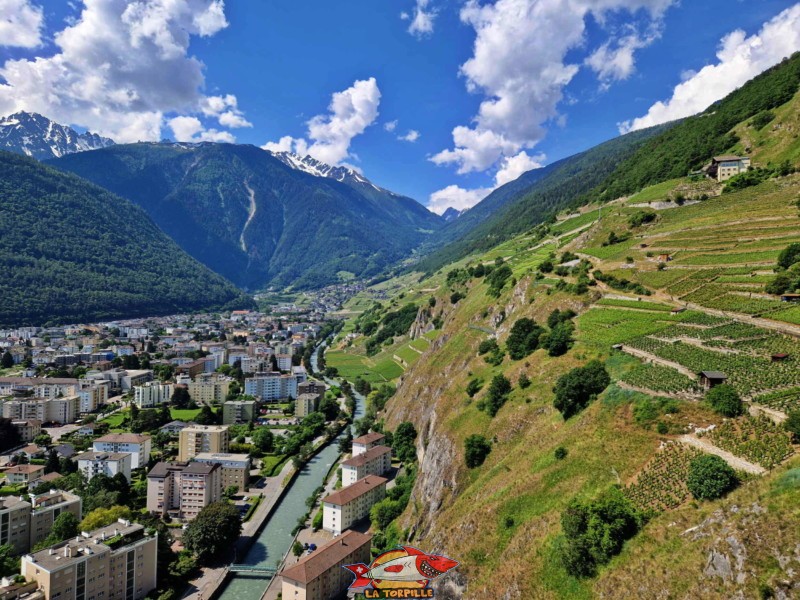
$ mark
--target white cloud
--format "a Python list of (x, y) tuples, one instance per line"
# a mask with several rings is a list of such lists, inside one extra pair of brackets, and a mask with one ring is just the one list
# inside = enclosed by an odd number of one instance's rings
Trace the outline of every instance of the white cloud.
[(176, 141), (181, 142), (224, 142), (231, 143), (235, 142), (235, 138), (230, 132), (213, 129), (206, 129), (198, 118), (191, 116), (179, 116), (169, 120), (167, 124), (173, 132)]
[(432, 34), (434, 29), (434, 22), (438, 12), (435, 9), (429, 8), (430, 0), (417, 0), (413, 12), (413, 16), (405, 12), (401, 13), (401, 19), (411, 21), (408, 28), (408, 32), (418, 37), (423, 37)]
[(718, 63), (707, 66), (687, 77), (683, 82), (676, 86), (670, 99), (652, 104), (646, 115), (620, 124), (620, 132), (625, 133), (696, 114), (730, 93), (763, 71), (800, 49), (800, 4), (795, 4), (764, 24), (759, 32), (749, 37), (741, 30), (733, 31), (722, 39), (717, 54)]
[(404, 136), (398, 136), (398, 140), (410, 142), (412, 143), (417, 141), (422, 135), (417, 131), (412, 129), (408, 131)]
[(495, 174), (494, 186), (487, 188), (466, 189), (456, 185), (451, 185), (430, 195), (428, 209), (441, 215), (449, 206), (460, 210), (470, 208), (479, 202), (500, 186), (515, 180), (525, 172), (542, 167), (545, 156), (541, 154), (532, 157), (523, 151), (516, 155), (503, 158)]
[(334, 93), (326, 115), (317, 115), (308, 121), (308, 136), (310, 142), (302, 138), (283, 137), (277, 142), (269, 142), (261, 147), (271, 151), (292, 151), (301, 155), (309, 154), (316, 159), (331, 165), (339, 165), (349, 158), (354, 158), (349, 149), (352, 139), (365, 131), (377, 118), (381, 94), (374, 77), (366, 80), (358, 80), (349, 88), (341, 92)]
[(634, 28), (628, 28), (633, 30), (630, 33), (614, 41), (610, 40), (602, 45), (586, 59), (585, 63), (596, 73), (604, 89), (608, 88), (612, 82), (628, 79), (635, 72), (635, 51), (647, 47), (660, 37), (660, 31), (656, 28), (652, 28), (650, 32), (644, 35), (639, 34)]
[[(0, 115), (21, 110), (38, 112), (60, 122), (82, 126), (122, 142), (160, 139), (166, 117), (202, 114), (228, 127), (248, 126), (232, 96), (221, 96), (223, 108), (210, 114), (206, 112), (214, 97), (206, 97), (202, 91), (205, 81), (202, 62), (188, 54), (191, 36), (211, 36), (227, 26), (223, 0), (83, 0), (80, 15), (53, 36), (57, 51), (51, 56), (7, 61), (0, 70)], [(228, 139), (231, 134), (210, 129), (203, 135)]]
[(224, 96), (214, 96), (206, 97), (201, 107), (201, 110), (205, 116), (216, 118), (223, 127), (235, 128), (252, 127), (252, 123), (246, 120), (242, 112), (238, 107), (238, 102), (236, 96), (229, 94)]
[(44, 22), (43, 9), (39, 6), (33, 4), (28, 0), (0, 0), (0, 39), (0, 46), (34, 48), (41, 45), (41, 33)]
[[(545, 123), (559, 118), (557, 107), (563, 98), (563, 89), (580, 69), (580, 65), (566, 62), (567, 53), (585, 44), (586, 18), (591, 16), (603, 25), (609, 13), (624, 11), (635, 13), (645, 10), (651, 22), (656, 23), (675, 0), (500, 0), (490, 4), (481, 4), (476, 0), (469, 0), (460, 12), (461, 21), (475, 29), (476, 37), (472, 57), (461, 66), (461, 74), (466, 78), (468, 90), (482, 94), (484, 98), (471, 126), (457, 126), (453, 131), (454, 148), (435, 154), (431, 159), (435, 164), (456, 164), (459, 173), (485, 170), (504, 158), (534, 147), (545, 135)], [(606, 48), (606, 52), (615, 52), (618, 65), (615, 70), (607, 72), (607, 76), (625, 74), (633, 69), (633, 51), (629, 42), (627, 49)]]
[(479, 202), (491, 192), (493, 188), (465, 189), (455, 185), (450, 185), (443, 189), (435, 192), (431, 195), (428, 203), (427, 208), (433, 212), (442, 215), (450, 206), (460, 211), (465, 209), (470, 208)]
[(396, 130), (398, 123), (397, 119), (392, 121), (386, 122), (383, 127), (385, 131), (389, 132), (393, 132)]

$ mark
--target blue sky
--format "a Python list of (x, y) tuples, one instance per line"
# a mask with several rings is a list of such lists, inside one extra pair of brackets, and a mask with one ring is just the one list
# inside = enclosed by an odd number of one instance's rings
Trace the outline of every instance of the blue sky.
[(325, 161), (353, 165), (378, 184), (441, 210), (450, 204), (464, 209), (501, 184), (529, 169), (583, 150), (622, 132), (694, 113), (800, 47), (800, 3), (774, 0), (702, 0), (498, 0), (494, 2), (443, 0), (384, 0), (240, 2), (215, 0), (93, 0), (66, 2), (51, 0), (0, 0), (0, 7), (11, 20), (0, 26), (0, 114), (24, 108), (125, 141), (160, 139), (234, 141), (310, 153)]

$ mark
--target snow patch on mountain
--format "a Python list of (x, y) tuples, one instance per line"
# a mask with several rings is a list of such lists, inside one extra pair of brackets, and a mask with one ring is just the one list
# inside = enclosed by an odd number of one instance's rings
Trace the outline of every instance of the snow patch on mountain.
[(374, 184), (357, 171), (351, 168), (341, 166), (336, 167), (317, 160), (309, 155), (302, 157), (295, 153), (283, 151), (284, 152), (272, 152), (273, 156), (288, 166), (296, 170), (302, 171), (314, 176), (334, 179), (343, 183), (372, 186), (376, 191), (387, 192)]
[(29, 113), (24, 111), (0, 118), (0, 149), (25, 155), (41, 160), (55, 158), (74, 153), (108, 147), (114, 145), (114, 141), (90, 132), (80, 134), (70, 127), (59, 124), (37, 113)]

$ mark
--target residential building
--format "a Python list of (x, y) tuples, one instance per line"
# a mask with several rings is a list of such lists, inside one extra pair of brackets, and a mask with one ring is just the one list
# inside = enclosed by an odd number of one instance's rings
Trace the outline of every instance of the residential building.
[(131, 479), (131, 467), (132, 455), (129, 453), (96, 452), (88, 451), (78, 455), (75, 459), (77, 461), (79, 471), (83, 472), (87, 479), (90, 480), (96, 475), (101, 474), (112, 477), (118, 473), (122, 473), (129, 482)]
[(152, 381), (139, 386), (134, 386), (134, 403), (141, 408), (149, 408), (161, 405), (170, 401), (174, 392), (175, 385), (170, 383), (163, 383)]
[(12, 398), (4, 402), (2, 407), (3, 417), (16, 421), (29, 420), (37, 420), (43, 423), (50, 423), (67, 424), (72, 423), (79, 417), (79, 400), (77, 396), (50, 398), (39, 397), (29, 398)]
[(75, 389), (79, 384), (79, 380), (72, 378), (49, 378), (27, 377), (0, 377), (0, 396), (9, 396), (18, 391), (24, 391), (30, 393), (32, 396), (42, 398), (53, 398), (61, 396), (75, 395)]
[(244, 454), (216, 453), (199, 453), (194, 458), (195, 461), (209, 464), (219, 464), (221, 469), (222, 490), (235, 485), (242, 492), (246, 492), (248, 488), (251, 465), (250, 455)]
[(749, 157), (742, 157), (734, 155), (724, 155), (712, 157), (710, 164), (705, 167), (705, 171), (708, 176), (720, 182), (725, 181), (736, 175), (750, 170), (751, 166), (751, 161)]
[(82, 381), (76, 391), (79, 401), (79, 415), (87, 414), (96, 411), (102, 405), (106, 404), (108, 401), (110, 386), (110, 382), (90, 382)]
[(0, 579), (0, 600), (19, 600), (24, 598), (24, 600), (44, 600), (44, 594), (37, 589), (38, 585), (35, 581), (28, 581), (17, 583), (13, 577), (4, 577)]
[(281, 400), (292, 399), (298, 397), (298, 385), (306, 380), (305, 371), (289, 374), (283, 374), (275, 372), (260, 374), (250, 378), (245, 378), (245, 388), (244, 393), (265, 402), (277, 402)]
[(318, 405), (319, 396), (315, 394), (299, 394), (295, 402), (295, 416), (302, 418), (315, 411)]
[(290, 371), (292, 367), (292, 354), (277, 354), (276, 357), (277, 366), (280, 371)]
[(21, 441), (27, 443), (33, 441), (33, 439), (41, 433), (41, 421), (37, 419), (29, 419), (27, 420), (20, 420), (12, 421), (12, 425), (16, 428), (20, 435)]
[(181, 430), (179, 436), (179, 461), (187, 461), (201, 453), (224, 453), (229, 451), (229, 427), (226, 425), (192, 425)]
[(298, 395), (303, 394), (315, 394), (321, 399), (325, 392), (327, 388), (325, 384), (319, 381), (314, 380), (310, 380), (298, 384)]
[(352, 456), (354, 457), (365, 453), (378, 445), (382, 445), (385, 440), (385, 435), (381, 433), (372, 432), (365, 435), (353, 439), (352, 446)]
[(30, 512), (29, 533), (29, 548), (33, 547), (47, 538), (55, 520), (59, 515), (65, 512), (72, 513), (79, 522), (82, 517), (82, 501), (80, 497), (68, 492), (57, 490), (50, 490), (47, 494), (31, 495), (32, 508)]
[(353, 580), (352, 574), (342, 567), (350, 564), (359, 563), (370, 564), (371, 535), (348, 530), (303, 558), (295, 564), (281, 571), (282, 583), (281, 597), (286, 600), (327, 600), (342, 597)]
[(254, 401), (228, 401), (223, 404), (223, 424), (227, 425), (241, 423), (248, 423), (254, 420), (258, 417), (258, 404)]
[(391, 469), (391, 448), (382, 445), (378, 445), (362, 453), (342, 462), (342, 482), (343, 486), (348, 486), (367, 476), (373, 475), (378, 476), (382, 475)]
[(12, 546), (15, 554), (20, 554), (29, 550), (30, 546), (29, 540), (30, 536), (29, 528), (31, 504), (20, 497), (12, 496), (0, 497), (0, 546), (8, 544)]
[(166, 432), (173, 435), (179, 435), (180, 431), (191, 425), (189, 423), (178, 420), (174, 420), (161, 427), (160, 431)]
[(21, 574), (29, 580), (35, 580), (45, 600), (141, 600), (156, 587), (157, 535), (149, 536), (142, 525), (119, 519), (118, 522), (38, 552), (22, 556)]
[(323, 510), (323, 529), (337, 535), (352, 527), (355, 523), (368, 516), (373, 505), (385, 497), (387, 479), (376, 476), (368, 476), (354, 483), (335, 492), (322, 500)]
[(187, 384), (188, 391), (191, 398), (198, 404), (218, 404), (224, 402), (229, 390), (232, 380), (230, 378), (213, 375), (203, 374)]
[(117, 433), (113, 434), (108, 434), (93, 441), (93, 451), (98, 452), (127, 453), (131, 455), (131, 468), (134, 469), (146, 466), (149, 461), (151, 449), (151, 436), (146, 434), (124, 433)]
[(25, 484), (29, 486), (34, 483), (44, 475), (44, 466), (28, 464), (14, 466), (8, 469), (5, 472), (8, 483), (17, 485), (20, 484)]
[(158, 462), (148, 474), (147, 503), (147, 510), (162, 516), (167, 515), (186, 520), (194, 519), (202, 508), (221, 499), (223, 490), (222, 475), (222, 466), (218, 463), (192, 462), (180, 462), (174, 463)]

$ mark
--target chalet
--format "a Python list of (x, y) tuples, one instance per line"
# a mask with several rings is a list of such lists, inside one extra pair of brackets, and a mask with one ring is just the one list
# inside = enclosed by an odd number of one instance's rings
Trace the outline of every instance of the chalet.
[(727, 376), (723, 373), (719, 371), (702, 371), (699, 373), (700, 383), (705, 390), (709, 390), (718, 385), (724, 384), (727, 380)]
[(800, 293), (785, 293), (781, 294), (780, 298), (782, 302), (800, 302)]
[(750, 170), (751, 166), (751, 162), (749, 157), (741, 157), (734, 155), (723, 155), (713, 157), (710, 163), (704, 169), (707, 176), (720, 182), (725, 181), (736, 175)]

